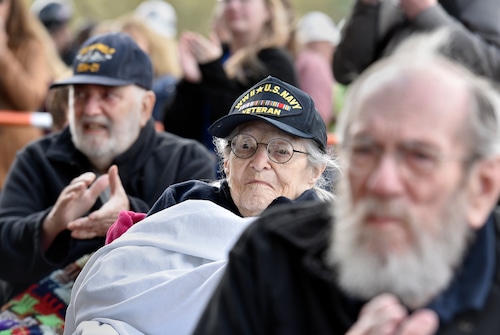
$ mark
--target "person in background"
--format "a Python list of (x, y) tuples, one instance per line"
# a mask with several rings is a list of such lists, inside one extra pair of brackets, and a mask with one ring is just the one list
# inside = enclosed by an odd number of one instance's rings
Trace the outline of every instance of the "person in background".
[(246, 90), (270, 74), (293, 85), (297, 83), (292, 57), (285, 48), (290, 32), (287, 15), (281, 0), (224, 0), (216, 5), (221, 7), (220, 19), (224, 21), (222, 26), (228, 34), (227, 49), (223, 48), (215, 33), (208, 38), (193, 32), (186, 32), (181, 35), (179, 43), (181, 66), (184, 74), (177, 86), (174, 101), (165, 111), (164, 125), (165, 129), (181, 136), (197, 140), (213, 150), (212, 138), (207, 132), (208, 126), (226, 114), (235, 99)]
[(59, 55), (66, 65), (71, 66), (76, 52), (73, 42), (74, 42), (74, 36), (70, 24), (73, 17), (73, 10), (71, 2), (64, 0), (35, 0), (31, 6), (32, 13), (39, 19), (48, 32), (56, 48)]
[(51, 115), (52, 119), (52, 125), (50, 131), (51, 132), (59, 131), (65, 128), (68, 124), (68, 102), (69, 86), (62, 86), (60, 87), (54, 88), (49, 91), (45, 103), (45, 110)]
[(335, 122), (334, 98), (334, 89), (335, 81), (332, 70), (333, 58), (336, 46), (340, 38), (340, 34), (334, 22), (329, 16), (322, 12), (313, 11), (304, 15), (298, 23), (296, 38), (300, 47), (299, 51), (295, 59), (295, 66), (298, 74), (299, 86), (312, 97), (327, 127)]
[(352, 12), (343, 29), (343, 35), (335, 53), (333, 67), (335, 77), (338, 82), (347, 85), (363, 72), (367, 67), (378, 59), (391, 53), (396, 47), (400, 43), (413, 33), (434, 31), (445, 27), (451, 30), (451, 43), (443, 51), (448, 57), (461, 62), (477, 74), (488, 77), (496, 82), (500, 82), (500, 22), (498, 18), (500, 11), (500, 1), (484, 0), (469, 1), (451, 0), (356, 0)]
[(177, 36), (177, 15), (174, 7), (166, 1), (162, 0), (145, 0), (138, 5), (134, 11), (134, 16), (138, 17), (146, 22), (150, 28), (159, 34), (170, 40), (174, 40)]
[(182, 71), (180, 64), (177, 40), (177, 17), (175, 9), (170, 3), (162, 0), (147, 0), (140, 3), (136, 8), (133, 15), (137, 20), (141, 20), (149, 29), (140, 26), (136, 21), (131, 19), (128, 23), (123, 22), (122, 29), (124, 29), (133, 36), (143, 40), (147, 51), (152, 59), (155, 73), (155, 79), (153, 83), (153, 90), (157, 97), (153, 113), (158, 129), (164, 129), (163, 125), (164, 111), (172, 102), (177, 82), (182, 75)]
[(328, 181), (323, 172), (336, 170), (336, 163), (329, 154), (326, 141), (326, 128), (310, 97), (302, 91), (276, 78), (268, 77), (249, 89), (235, 101), (228, 115), (215, 122), (208, 131), (216, 137), (216, 146), (226, 178), (215, 182), (190, 181), (170, 186), (150, 210), (147, 217), (133, 226), (117, 239), (120, 220), (111, 227), (108, 236), (114, 236), (111, 243), (100, 249), (89, 261), (75, 283), (66, 317), (65, 334), (93, 334), (97, 333), (118, 334), (190, 334), (204, 306), (216, 285), (226, 263), (227, 251), (242, 230), (266, 209), (288, 203), (319, 202), (332, 199), (333, 195), (324, 189)]
[[(30, 12), (26, 5), (24, 0), (2, 0), (0, 4), (0, 77), (0, 110), (4, 110), (20, 112), (28, 112), (40, 110), (43, 105), (50, 83), (66, 73), (67, 68), (59, 57), (55, 48), (52, 43), (50, 38), (41, 24)], [(17, 151), (27, 144), (43, 135), (43, 130), (29, 125), (0, 125), (0, 191), (3, 189), (7, 173), (13, 161)]]
[(73, 76), (53, 83), (52, 88), (69, 86), (68, 119), (70, 125), (59, 132), (53, 133), (25, 147), (18, 155), (9, 172), (0, 200), (0, 298), (2, 303), (53, 272), (104, 245), (106, 232), (122, 209), (146, 213), (168, 185), (191, 179), (213, 179), (215, 175), (210, 163), (212, 156), (204, 147), (195, 141), (181, 138), (165, 132), (159, 133), (154, 130), (154, 122), (151, 118), (155, 97), (151, 90), (153, 78), (151, 60), (127, 34), (113, 33), (92, 37), (82, 45), (73, 64)]
[(350, 87), (337, 126), (339, 160), (342, 171), (336, 186), (334, 203), (299, 204), (271, 209), (251, 224), (231, 250), (225, 273), (198, 324), (194, 335), (254, 334), (411, 335), (499, 334), (500, 326), (498, 315), (500, 278), (499, 251), (500, 211), (495, 207), (500, 191), (500, 96), (494, 85), (434, 50), (450, 39), (448, 33), (409, 39), (391, 56), (381, 60), (365, 71)]
[(150, 27), (145, 19), (142, 19), (136, 16), (128, 16), (117, 20), (117, 29), (131, 36), (150, 57), (153, 64), (154, 79), (152, 89), (157, 98), (153, 110), (153, 118), (157, 121), (156, 125), (163, 129), (163, 113), (165, 109), (171, 102), (174, 96), (177, 82), (181, 75), (181, 71), (177, 44), (174, 38), (168, 38), (158, 33)]

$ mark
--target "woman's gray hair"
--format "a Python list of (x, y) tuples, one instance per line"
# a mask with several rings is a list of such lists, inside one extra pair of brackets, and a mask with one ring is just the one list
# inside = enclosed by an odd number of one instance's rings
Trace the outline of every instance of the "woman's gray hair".
[[(334, 182), (339, 170), (336, 160), (333, 155), (333, 150), (328, 150), (325, 152), (319, 148), (318, 144), (312, 139), (299, 139), (303, 141), (305, 147), (305, 151), (308, 152), (308, 164), (311, 169), (326, 167), (324, 172), (323, 172), (313, 188), (316, 192), (321, 201), (329, 201), (334, 199), (333, 188)], [(231, 151), (229, 141), (234, 137), (238, 130), (237, 127), (230, 135), (225, 138), (220, 138), (214, 137), (215, 150), (219, 158), (219, 171), (222, 176), (224, 172), (224, 162), (229, 158)]]

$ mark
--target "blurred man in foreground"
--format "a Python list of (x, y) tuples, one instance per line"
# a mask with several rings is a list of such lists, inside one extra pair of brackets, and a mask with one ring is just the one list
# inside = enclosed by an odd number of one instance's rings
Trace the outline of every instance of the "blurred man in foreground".
[(498, 317), (500, 277), (498, 238), (500, 231), (500, 213), (493, 211), (500, 191), (500, 97), (489, 83), (435, 52), (433, 45), (442, 43), (448, 36), (437, 35), (410, 40), (394, 55), (381, 61), (365, 72), (350, 89), (338, 126), (340, 164), (344, 171), (337, 185), (337, 199), (333, 205), (313, 204), (279, 208), (266, 213), (249, 227), (232, 250), (224, 277), (202, 317), (194, 334), (347, 334), (352, 335), (383, 334), (499, 334), (500, 321)]

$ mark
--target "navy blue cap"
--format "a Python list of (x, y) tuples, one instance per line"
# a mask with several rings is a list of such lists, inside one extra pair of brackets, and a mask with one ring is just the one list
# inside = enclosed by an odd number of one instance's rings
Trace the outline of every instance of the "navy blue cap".
[(291, 135), (316, 141), (320, 148), (325, 151), (327, 146), (327, 135), (326, 126), (319, 113), (316, 109), (312, 98), (306, 93), (296, 87), (271, 76), (268, 76), (245, 92), (235, 101), (228, 114), (215, 122), (209, 127), (208, 132), (213, 136), (223, 138), (227, 136), (239, 125), (246, 122), (258, 120), (264, 121)]
[(123, 86), (133, 84), (137, 85), (145, 89), (150, 90), (152, 86), (153, 78), (153, 72), (152, 63), (149, 56), (135, 43), (133, 39), (126, 34), (122, 33), (108, 33), (99, 35), (90, 38), (83, 44), (73, 62), (73, 76), (54, 83), (50, 87), (74, 84), (91, 84), (107, 86)]

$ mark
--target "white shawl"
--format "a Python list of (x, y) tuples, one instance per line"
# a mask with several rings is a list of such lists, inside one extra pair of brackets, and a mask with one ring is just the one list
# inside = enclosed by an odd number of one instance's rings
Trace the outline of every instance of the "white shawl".
[(146, 334), (151, 335), (180, 334), (191, 334), (199, 317), (223, 274), (229, 250), (242, 232), (254, 218), (242, 218), (210, 201), (202, 200), (188, 200), (147, 217), (130, 228), (125, 234), (97, 251), (90, 259), (78, 277), (72, 290), (71, 301), (67, 310), (64, 334), (110, 334)]

